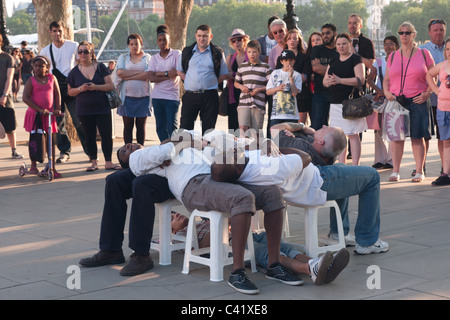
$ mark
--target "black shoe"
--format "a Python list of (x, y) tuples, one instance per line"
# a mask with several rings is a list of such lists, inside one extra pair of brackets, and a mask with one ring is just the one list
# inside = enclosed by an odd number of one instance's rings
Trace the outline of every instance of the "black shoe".
[(327, 271), (324, 283), (326, 284), (331, 282), (335, 280), (336, 278), (344, 268), (348, 265), (350, 257), (349, 251), (344, 248), (335, 253), (332, 261)]
[(292, 286), (301, 285), (303, 284), (303, 281), (292, 274), (283, 266), (279, 263), (273, 267), (269, 266), (266, 274), (266, 278), (274, 280), (277, 280), (285, 284), (292, 285)]
[(154, 264), (150, 255), (146, 256), (140, 255), (134, 253), (130, 256), (130, 260), (120, 271), (120, 275), (125, 276), (133, 276), (141, 274), (146, 272), (154, 267)]
[(59, 158), (55, 161), (58, 163), (64, 163), (69, 161), (70, 160), (70, 156), (67, 154), (61, 154)]
[(233, 273), (230, 274), (228, 282), (229, 285), (236, 290), (241, 293), (248, 294), (257, 294), (259, 293), (259, 289), (249, 280), (247, 274), (246, 276), (245, 270), (241, 269), (243, 270), (238, 270)]
[(373, 168), (378, 169), (382, 169), (384, 168), (384, 164), (380, 162), (375, 163), (377, 164), (372, 165)]
[(118, 251), (108, 251), (100, 250), (98, 253), (91, 257), (81, 259), (79, 262), (80, 265), (86, 267), (95, 267), (112, 264), (117, 264), (124, 263), (125, 261), (122, 250)]
[(432, 182), (432, 185), (440, 186), (443, 185), (450, 185), (450, 177), (448, 175), (443, 173), (442, 175), (438, 177), (435, 181)]
[(391, 164), (387, 163), (386, 162), (383, 166), (383, 169), (392, 169), (393, 167)]

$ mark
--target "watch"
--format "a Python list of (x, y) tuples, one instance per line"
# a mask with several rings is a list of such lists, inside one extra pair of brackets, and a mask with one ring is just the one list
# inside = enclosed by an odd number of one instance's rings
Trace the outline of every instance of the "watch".
[(166, 76), (164, 77), (168, 77), (168, 71), (165, 71), (164, 75)]

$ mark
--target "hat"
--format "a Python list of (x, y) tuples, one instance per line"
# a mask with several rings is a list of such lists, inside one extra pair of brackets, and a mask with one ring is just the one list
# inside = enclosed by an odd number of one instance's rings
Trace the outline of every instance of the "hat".
[(234, 29), (231, 36), (227, 39), (229, 40), (233, 38), (240, 37), (244, 37), (249, 38), (249, 36), (245, 34), (244, 30), (240, 29)]
[(280, 60), (288, 59), (292, 59), (295, 60), (296, 58), (296, 57), (295, 53), (291, 50), (283, 50), (280, 56)]

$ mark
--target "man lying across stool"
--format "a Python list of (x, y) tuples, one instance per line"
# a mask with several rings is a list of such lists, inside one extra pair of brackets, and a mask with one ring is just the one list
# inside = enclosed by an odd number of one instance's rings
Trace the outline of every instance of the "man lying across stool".
[[(280, 262), (286, 269), (295, 274), (306, 274), (310, 276), (315, 285), (327, 284), (335, 280), (340, 273), (347, 265), (349, 261), (349, 252), (345, 249), (339, 250), (334, 256), (328, 251), (318, 258), (311, 258), (299, 252), (295, 246), (287, 242), (281, 241), (280, 252)], [(254, 244), (256, 264), (262, 272), (267, 272), (268, 264), (267, 233), (263, 230), (252, 232)], [(172, 233), (184, 236), (186, 237), (189, 218), (179, 213), (172, 212), (172, 218), (171, 222), (172, 228)], [(210, 243), (209, 220), (205, 219), (200, 222), (196, 225), (199, 248), (209, 247)]]
[[(213, 210), (231, 213), (231, 229), (233, 233), (232, 249), (233, 253), (233, 271), (230, 275), (228, 284), (239, 292), (249, 294), (259, 293), (258, 289), (247, 277), (244, 267), (244, 253), (252, 216), (256, 211), (257, 205), (265, 211), (264, 223), (271, 228), (267, 228), (269, 259), (268, 278), (281, 281), (286, 284), (293, 285), (302, 284), (302, 280), (288, 272), (279, 262), (279, 257), (284, 205), (280, 190), (274, 186), (248, 186), (244, 187), (239, 185), (217, 182), (211, 179), (210, 172), (212, 159), (208, 159), (206, 155), (213, 155), (212, 149), (205, 153), (195, 148), (201, 149), (207, 144), (193, 140), (191, 134), (184, 132), (181, 137), (172, 137), (171, 142), (142, 149), (138, 149), (129, 144), (119, 149), (118, 156), (122, 167), (129, 165), (132, 172), (137, 177), (148, 174), (155, 174), (167, 177), (169, 190), (190, 212), (196, 209), (202, 211), (209, 211)], [(136, 213), (132, 211), (130, 217), (130, 248), (135, 250), (136, 255), (149, 255), (151, 232), (148, 225), (138, 221), (147, 219), (145, 212)], [(141, 268), (139, 260), (133, 258), (121, 271), (121, 275), (133, 275), (145, 272), (148, 268)], [(135, 271), (128, 274), (128, 270)]]
[[(359, 195), (358, 216), (355, 228), (356, 244), (356, 253), (361, 254), (387, 252), (390, 246), (379, 238), (380, 220), (380, 194), (379, 175), (377, 171), (371, 167), (336, 165), (317, 166), (311, 163), (305, 167), (304, 161), (311, 161), (311, 158), (317, 158), (317, 153), (312, 156), (295, 148), (280, 147), (282, 155), (277, 157), (264, 155), (258, 150), (249, 151), (246, 155), (242, 152), (235, 155), (235, 162), (232, 158), (211, 165), (211, 176), (216, 181), (233, 183), (237, 182), (256, 185), (276, 185), (282, 190), (284, 199), (289, 202), (306, 206), (317, 206), (322, 205), (328, 200), (334, 200), (345, 199), (354, 195)], [(338, 128), (324, 126), (314, 134), (314, 141), (311, 146), (319, 145), (318, 150), (314, 149), (320, 156), (326, 149), (331, 160), (345, 148), (346, 141), (343, 132)]]

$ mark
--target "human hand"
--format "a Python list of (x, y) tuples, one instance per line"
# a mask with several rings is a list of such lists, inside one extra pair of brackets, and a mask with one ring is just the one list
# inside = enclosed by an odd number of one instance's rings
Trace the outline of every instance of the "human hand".
[(413, 103), (420, 104), (422, 104), (426, 102), (431, 95), (432, 94), (427, 91), (423, 92), (421, 92), (421, 94), (413, 98)]

